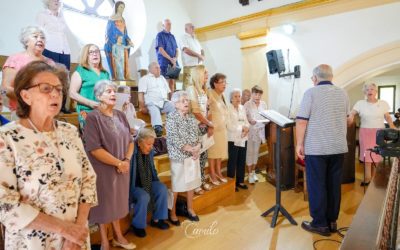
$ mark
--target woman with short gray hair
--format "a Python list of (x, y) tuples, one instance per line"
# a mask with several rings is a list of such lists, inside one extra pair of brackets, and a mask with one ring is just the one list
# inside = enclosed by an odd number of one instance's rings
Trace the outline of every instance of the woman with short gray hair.
[(228, 121), (227, 125), (228, 137), (228, 153), (227, 176), (236, 179), (236, 187), (235, 192), (239, 191), (239, 188), (244, 189), (248, 189), (247, 185), (244, 184), (245, 167), (246, 163), (246, 157), (248, 134), (250, 125), (247, 119), (246, 112), (245, 108), (241, 104), (241, 90), (236, 88), (231, 91), (230, 96), (230, 101), (231, 105), (228, 105)]
[(85, 149), (97, 175), (98, 206), (92, 208), (89, 217), (89, 222), (100, 224), (101, 244), (103, 249), (109, 249), (106, 224), (111, 222), (115, 233), (115, 238), (112, 242), (112, 246), (120, 246), (126, 249), (134, 249), (135, 245), (129, 242), (123, 235), (120, 227), (119, 220), (128, 214), (129, 185), (130, 179), (129, 171), (130, 167), (130, 160), (132, 156), (134, 147), (133, 140), (130, 134), (129, 125), (124, 113), (114, 109), (116, 102), (116, 85), (110, 81), (106, 80), (101, 80), (94, 86), (94, 92), (99, 104), (98, 108), (94, 110), (87, 115), (83, 138), (85, 145)]
[(46, 38), (43, 30), (36, 26), (29, 26), (22, 29), (20, 35), (20, 41), (24, 47), (25, 51), (9, 56), (3, 66), (2, 86), (7, 92), (7, 96), (10, 100), (9, 101), (9, 108), (12, 114), (10, 119), (15, 120), (16, 118), (15, 113), (17, 106), (16, 97), (14, 93), (14, 80), (16, 75), (19, 70), (30, 62), (35, 61), (43, 61), (55, 67), (55, 63), (50, 59), (44, 56), (43, 53), (46, 43)]
[(363, 87), (363, 92), (366, 97), (366, 99), (358, 101), (354, 106), (349, 116), (349, 120), (352, 122), (355, 115), (359, 115), (361, 119), (359, 134), (360, 154), (358, 159), (364, 162), (364, 178), (360, 186), (368, 186), (374, 174), (375, 170), (372, 168), (371, 163), (377, 163), (382, 160), (381, 156), (367, 150), (376, 146), (376, 142), (375, 139), (377, 130), (385, 128), (384, 120), (386, 120), (390, 128), (395, 128), (389, 113), (389, 106), (386, 101), (377, 99), (377, 87), (375, 83), (366, 83)]

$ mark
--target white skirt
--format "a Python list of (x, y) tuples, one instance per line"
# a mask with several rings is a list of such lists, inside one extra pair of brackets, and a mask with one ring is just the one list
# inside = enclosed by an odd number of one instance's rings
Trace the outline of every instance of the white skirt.
[(175, 192), (184, 192), (188, 191), (193, 190), (201, 185), (201, 181), (200, 168), (196, 169), (196, 173), (198, 171), (197, 177), (189, 182), (186, 181), (185, 176), (185, 170), (184, 166), (183, 161), (179, 161), (170, 159), (171, 167), (171, 171), (172, 191)]

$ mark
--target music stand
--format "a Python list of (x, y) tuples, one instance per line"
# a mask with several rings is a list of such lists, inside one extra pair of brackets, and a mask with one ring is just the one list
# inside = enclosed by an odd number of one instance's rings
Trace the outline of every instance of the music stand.
[(260, 114), (261, 115), (277, 125), (276, 135), (277, 141), (274, 145), (275, 172), (276, 179), (276, 204), (272, 207), (260, 215), (265, 217), (272, 212), (274, 212), (272, 218), (271, 226), (273, 229), (276, 225), (276, 222), (280, 211), (283, 216), (287, 218), (292, 225), (297, 225), (297, 222), (293, 218), (281, 204), (281, 185), (280, 181), (281, 175), (280, 170), (281, 166), (280, 159), (281, 129), (294, 126), (295, 122), (293, 120), (289, 119), (277, 112), (273, 110), (267, 110), (265, 111), (261, 111)]

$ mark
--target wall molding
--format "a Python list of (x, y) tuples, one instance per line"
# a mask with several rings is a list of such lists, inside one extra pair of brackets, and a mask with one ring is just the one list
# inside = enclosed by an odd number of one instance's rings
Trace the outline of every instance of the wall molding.
[(334, 69), (334, 81), (337, 85), (346, 89), (350, 89), (354, 86), (359, 84), (364, 81), (368, 79), (389, 71), (396, 68), (399, 68), (400, 64), (400, 40), (369, 50), (343, 64), (336, 69)]
[(235, 18), (222, 22), (194, 29), (198, 35), (199, 34), (221, 29), (237, 24), (245, 23), (256, 19), (265, 18), (275, 15), (285, 14), (300, 10), (322, 5), (339, 1), (340, 0), (306, 0), (294, 3), (274, 8), (269, 9), (259, 12), (248, 15)]
[(237, 36), (240, 40), (244, 40), (261, 37), (265, 37), (267, 35), (268, 31), (268, 29), (266, 28), (259, 28), (261, 29), (256, 29), (242, 32), (238, 33)]
[(267, 46), (267, 43), (262, 43), (260, 44), (252, 45), (241, 47), (241, 50), (250, 49), (252, 48), (265, 47)]
[(196, 32), (197, 38), (201, 41), (207, 41), (229, 36), (236, 36), (240, 39), (238, 35), (249, 30), (256, 30), (267, 29), (279, 26), (289, 22), (297, 23), (298, 22), (347, 12), (382, 5), (398, 2), (398, 0), (343, 0), (305, 0), (303, 1), (269, 9), (248, 15), (235, 18), (207, 26), (196, 28)]

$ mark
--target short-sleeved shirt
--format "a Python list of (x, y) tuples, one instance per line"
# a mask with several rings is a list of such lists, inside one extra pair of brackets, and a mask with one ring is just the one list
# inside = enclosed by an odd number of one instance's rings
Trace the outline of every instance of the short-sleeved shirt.
[(184, 48), (187, 48), (199, 54), (201, 54), (202, 48), (198, 40), (194, 37), (187, 33), (185, 33), (182, 38), (182, 44), (181, 42), (182, 52), (182, 62), (183, 66), (195, 66), (203, 63), (199, 63), (199, 59), (196, 57), (189, 55), (184, 52), (183, 51)]
[(361, 119), (361, 123), (360, 127), (363, 128), (385, 128), (384, 121), (384, 114), (388, 113), (390, 108), (387, 102), (383, 100), (379, 100), (375, 103), (371, 103), (366, 101), (367, 100), (360, 100), (354, 105), (353, 109), (356, 110), (359, 115)]
[(201, 113), (205, 118), (207, 115), (207, 111), (208, 99), (207, 94), (204, 90), (200, 90), (196, 89), (194, 85), (190, 85), (186, 90), (188, 94), (190, 100), (191, 108), (191, 112), (194, 113)]
[[(11, 122), (0, 128), (0, 208), (0, 221), (7, 229), (5, 233), (5, 249), (60, 249), (65, 240), (60, 234), (37, 230), (27, 227), (37, 216), (41, 212), (64, 221), (75, 221), (78, 213), (78, 205), (85, 203), (94, 206), (98, 203), (96, 189), (96, 176), (85, 152), (76, 127), (67, 123), (57, 121), (55, 131), (49, 132), (36, 132), (23, 126), (16, 122)], [(90, 248), (89, 238), (85, 243), (86, 249)]]
[(156, 77), (152, 74), (150, 73), (142, 77), (139, 81), (138, 92), (144, 93), (144, 100), (146, 105), (153, 104), (161, 108), (163, 107), (164, 103), (164, 101), (166, 101), (168, 97), (168, 93), (170, 93), (170, 89), (167, 82), (163, 76)]
[[(94, 87), (96, 83), (100, 80), (106, 80), (110, 79), (110, 74), (106, 71), (101, 71), (99, 75), (95, 71), (91, 70), (80, 65), (76, 68), (76, 70), (79, 74), (82, 80), (81, 88), (79, 92), (80, 95), (90, 100), (95, 101), (96, 101), (96, 98), (94, 92)], [(91, 111), (92, 109), (93, 108), (78, 103), (77, 106), (77, 111), (78, 113), (83, 110), (86, 111)]]
[(303, 97), (297, 117), (297, 119), (307, 120), (308, 122), (305, 134), (304, 146), (306, 155), (328, 155), (346, 153), (348, 150), (346, 137), (347, 129), (347, 116), (350, 112), (349, 107), (349, 102), (347, 94), (344, 90), (334, 85), (328, 81), (323, 81), (314, 87), (306, 91)]
[(57, 16), (52, 13), (48, 8), (38, 14), (36, 18), (36, 23), (46, 31), (46, 49), (53, 52), (63, 54), (70, 54), (70, 48), (68, 42), (66, 33), (67, 27), (62, 11), (59, 12)]
[[(21, 52), (16, 54), (9, 56), (3, 66), (3, 70), (7, 68), (11, 68), (17, 71), (18, 72), (21, 68), (25, 66), (29, 63), (33, 61), (31, 57), (26, 53), (25, 52)], [(15, 100), (9, 100), (9, 109), (13, 111), (15, 111), (17, 107), (17, 101)], [(49, 58), (43, 56), (43, 61), (49, 64), (50, 65), (55, 66), (55, 65), (54, 61)], [(14, 82), (12, 82), (10, 87), (14, 87)]]
[(161, 68), (166, 67), (167, 67), (170, 62), (167, 58), (166, 58), (160, 53), (159, 49), (161, 46), (170, 57), (175, 57), (177, 48), (178, 48), (176, 40), (173, 34), (164, 30), (160, 32), (159, 32), (156, 37), (156, 43), (155, 47), (159, 64)]

